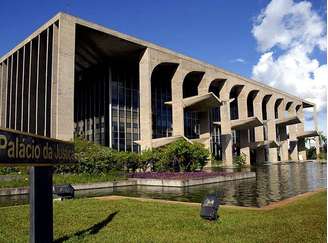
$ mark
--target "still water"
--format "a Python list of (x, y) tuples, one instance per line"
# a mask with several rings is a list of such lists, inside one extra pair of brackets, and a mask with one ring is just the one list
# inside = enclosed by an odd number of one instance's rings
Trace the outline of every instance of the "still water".
[[(252, 169), (256, 172), (256, 178), (210, 184), (185, 188), (176, 188), (145, 186), (133, 186), (123, 187), (115, 189), (101, 189), (76, 192), (76, 197), (89, 197), (109, 195), (117, 195), (137, 197), (174, 200), (192, 202), (201, 202), (206, 194), (214, 193), (218, 195), (221, 204), (236, 205), (250, 207), (262, 207), (272, 202), (278, 201), (300, 194), (318, 189), (327, 187), (327, 169), (326, 164), (315, 162), (304, 162), (298, 163), (263, 165)], [(0, 206), (28, 203), (27, 196), (0, 197)]]

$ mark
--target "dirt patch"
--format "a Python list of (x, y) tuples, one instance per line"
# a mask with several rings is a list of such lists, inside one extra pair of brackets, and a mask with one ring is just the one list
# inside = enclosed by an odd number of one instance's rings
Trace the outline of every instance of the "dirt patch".
[[(327, 191), (324, 187), (323, 189), (319, 189), (315, 191), (311, 192), (304, 193), (278, 202), (273, 202), (268, 205), (261, 208), (253, 207), (245, 207), (230, 205), (220, 205), (220, 207), (225, 208), (230, 208), (248, 210), (256, 210), (263, 211), (270, 210), (284, 206), (303, 198), (309, 197), (319, 192)], [(200, 207), (200, 203), (174, 201), (157, 199), (141, 198), (133, 197), (120, 196), (112, 195), (110, 196), (96, 197), (96, 199), (101, 200), (120, 200), (129, 199), (144, 202), (157, 202), (161, 203), (170, 204), (193, 206)]]

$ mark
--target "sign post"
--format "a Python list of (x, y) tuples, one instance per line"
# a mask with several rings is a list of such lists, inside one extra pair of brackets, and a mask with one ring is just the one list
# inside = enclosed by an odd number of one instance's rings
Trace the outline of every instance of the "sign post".
[(9, 129), (0, 128), (0, 166), (31, 166), (30, 171), (30, 189), (29, 193), (30, 211), (30, 242), (33, 243), (49, 243), (53, 241), (53, 214), (52, 179), (53, 165), (67, 163), (75, 163), (74, 152), (74, 147), (73, 143), (21, 132)]
[(30, 168), (30, 178), (29, 176), (30, 184), (29, 198), (30, 208), (30, 242), (53, 242), (53, 223), (52, 182), (52, 172), (53, 168), (50, 166), (34, 166)]

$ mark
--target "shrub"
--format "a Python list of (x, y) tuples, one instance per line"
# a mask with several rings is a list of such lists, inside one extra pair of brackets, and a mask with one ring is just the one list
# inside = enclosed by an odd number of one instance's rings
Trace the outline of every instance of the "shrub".
[(327, 153), (322, 151), (321, 151), (319, 155), (319, 159), (323, 160), (327, 160)]
[(208, 160), (209, 154), (208, 150), (204, 148), (202, 144), (196, 143), (192, 144), (182, 139), (181, 139), (164, 147), (161, 152), (161, 158), (155, 167), (157, 171), (176, 171), (174, 172), (183, 171), (194, 171), (197, 169), (202, 169)]
[(135, 171), (137, 167), (138, 154), (130, 152), (121, 152), (115, 151), (107, 147), (93, 143), (94, 142), (87, 141), (80, 138), (75, 138), (74, 142), (75, 146), (75, 155), (78, 162), (74, 164), (70, 165), (62, 165), (56, 166), (56, 173), (70, 173), (101, 174), (105, 174), (110, 172), (114, 170), (120, 170)]
[(242, 153), (241, 154), (241, 155), (236, 156), (233, 161), (234, 166), (238, 167), (236, 168), (241, 168), (245, 167), (246, 163), (246, 158), (247, 158), (246, 154)]
[(138, 169), (139, 168), (144, 172), (149, 168), (152, 170), (154, 167), (156, 163), (157, 165), (161, 158), (161, 154), (160, 150), (156, 149), (151, 150), (149, 149), (148, 149), (144, 151), (139, 155), (138, 165)]
[(172, 143), (161, 149), (145, 150), (140, 154), (132, 152), (119, 152), (104, 146), (98, 145), (80, 138), (75, 138), (75, 153), (78, 163), (70, 165), (62, 165), (56, 166), (56, 173), (64, 173), (105, 174), (114, 170), (119, 171), (134, 172), (139, 169), (145, 171), (149, 168), (155, 171), (193, 171), (203, 168), (207, 161), (210, 153), (200, 144), (196, 143), (192, 144), (184, 140), (180, 140), (174, 143)]
[(311, 159), (310, 160), (312, 159), (315, 160), (317, 156), (316, 155), (316, 149), (315, 147), (311, 147), (308, 149), (306, 149), (306, 153), (307, 159)]

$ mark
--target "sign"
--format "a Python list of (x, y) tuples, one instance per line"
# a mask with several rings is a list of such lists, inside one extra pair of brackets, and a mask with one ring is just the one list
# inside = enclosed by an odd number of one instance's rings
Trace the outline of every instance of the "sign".
[(63, 163), (75, 163), (74, 152), (74, 147), (73, 143), (36, 135), (22, 132), (14, 130), (0, 128), (0, 165), (10, 166), (25, 165), (53, 165)]

